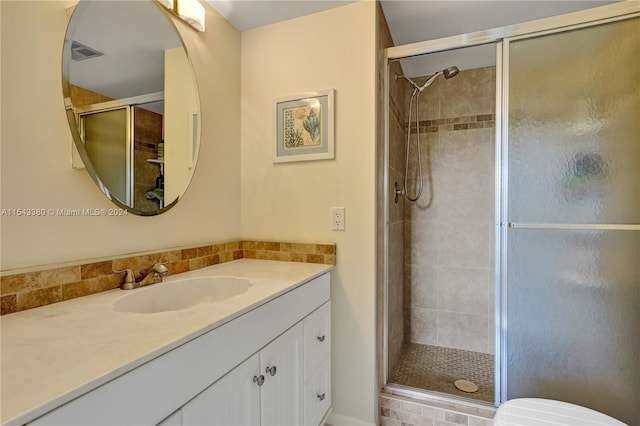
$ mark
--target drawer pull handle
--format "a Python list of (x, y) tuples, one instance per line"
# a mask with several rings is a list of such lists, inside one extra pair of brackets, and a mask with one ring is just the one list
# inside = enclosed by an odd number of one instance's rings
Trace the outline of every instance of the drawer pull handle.
[(265, 378), (263, 377), (265, 376), (261, 375), (259, 376), (254, 376), (253, 381), (255, 384), (256, 382), (258, 386), (262, 386), (264, 383)]
[(325, 339), (325, 335), (321, 335), (323, 336), (318, 336), (317, 339), (319, 342), (323, 342)]
[(276, 366), (266, 367), (266, 372), (270, 374), (271, 376), (275, 376), (277, 371), (277, 370)]
[(320, 401), (323, 401), (325, 399), (326, 395), (325, 393), (321, 393), (323, 394), (318, 394), (317, 397)]

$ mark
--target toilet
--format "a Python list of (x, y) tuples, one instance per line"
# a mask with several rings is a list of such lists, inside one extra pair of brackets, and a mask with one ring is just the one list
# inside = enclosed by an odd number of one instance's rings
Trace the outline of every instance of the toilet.
[(628, 426), (613, 418), (593, 410), (577, 405), (554, 400), (534, 398), (521, 398), (507, 401), (498, 408), (494, 420), (494, 426), (570, 426), (580, 425), (585, 426)]

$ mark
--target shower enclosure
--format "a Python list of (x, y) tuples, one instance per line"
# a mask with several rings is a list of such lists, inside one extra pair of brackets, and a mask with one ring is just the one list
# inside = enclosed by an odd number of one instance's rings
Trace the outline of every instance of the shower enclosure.
[[(640, 7), (632, 4), (618, 4), (557, 18), (387, 50), (387, 82), (384, 262), (385, 289), (384, 384), (387, 390), (408, 395), (498, 405), (509, 398), (528, 397), (557, 399), (590, 407), (631, 424), (640, 420), (640, 409), (635, 399), (640, 387), (640, 228)], [(461, 72), (453, 79), (437, 79), (421, 93), (418, 119), (409, 124), (408, 113), (412, 91), (435, 72), (456, 64)], [(415, 196), (423, 188), (415, 202), (395, 196), (401, 190)], [(418, 134), (421, 139), (420, 164), (415, 151)], [(415, 84), (394, 75), (411, 77)]]

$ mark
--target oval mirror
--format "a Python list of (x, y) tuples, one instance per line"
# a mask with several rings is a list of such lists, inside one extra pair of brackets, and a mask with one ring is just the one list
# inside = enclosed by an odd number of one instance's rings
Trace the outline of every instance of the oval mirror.
[(153, 215), (162, 213), (176, 204), (188, 186), (194, 171), (199, 150), (200, 116), (198, 92), (192, 67), (182, 40), (167, 13), (153, 1), (82, 1), (75, 8), (68, 25), (63, 52), (63, 90), (67, 115), (78, 153), (87, 170), (102, 192), (117, 205), (139, 215)]

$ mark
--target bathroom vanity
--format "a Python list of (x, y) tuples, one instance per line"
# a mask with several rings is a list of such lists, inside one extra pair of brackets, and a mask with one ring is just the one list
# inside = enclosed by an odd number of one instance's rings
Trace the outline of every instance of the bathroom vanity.
[[(129, 425), (275, 424), (319, 425), (331, 407), (330, 360), (331, 325), (330, 320), (329, 271), (333, 267), (326, 265), (243, 259), (169, 277), (162, 283), (131, 291), (114, 290), (2, 317), (2, 424)], [(173, 292), (177, 287), (191, 293), (191, 283), (213, 278), (225, 281), (228, 288), (243, 281), (242, 291), (217, 293), (217, 298), (187, 304)], [(169, 305), (155, 302), (170, 293)], [(137, 300), (157, 300), (143, 306)]]

